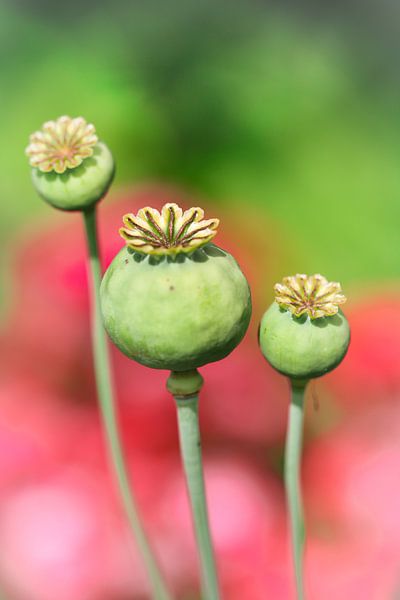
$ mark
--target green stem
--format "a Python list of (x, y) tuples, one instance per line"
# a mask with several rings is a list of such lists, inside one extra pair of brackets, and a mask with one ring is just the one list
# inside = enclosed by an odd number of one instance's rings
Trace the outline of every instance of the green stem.
[(119, 433), (109, 362), (108, 348), (106, 335), (103, 327), (100, 306), (100, 285), (102, 276), (97, 237), (96, 220), (96, 211), (93, 207), (83, 212), (89, 255), (89, 269), (91, 300), (92, 338), (96, 383), (104, 429), (108, 443), (109, 451), (123, 504), (140, 553), (151, 583), (153, 596), (157, 600), (171, 600), (165, 581), (154, 556), (140, 519), (135, 499), (131, 490)]
[[(198, 389), (191, 393), (187, 389), (185, 395), (174, 393), (172, 380), (175, 375), (173, 372), (168, 381), (168, 388), (173, 394), (176, 402), (181, 453), (190, 500), (201, 566), (201, 575), (203, 600), (219, 600), (219, 594), (216, 567), (210, 532), (205, 490), (200, 438), (198, 408)], [(194, 371), (195, 375), (202, 380), (198, 373)], [(176, 374), (177, 380), (183, 374)]]
[(300, 480), (300, 473), (302, 446), (304, 411), (304, 404), (305, 390), (307, 382), (300, 383), (291, 381), (291, 400), (289, 409), (288, 428), (286, 439), (285, 454), (285, 466), (284, 473), (287, 499), (290, 521), (293, 559), (294, 563), (297, 595), (297, 600), (304, 600), (303, 567), (304, 540), (305, 536)]

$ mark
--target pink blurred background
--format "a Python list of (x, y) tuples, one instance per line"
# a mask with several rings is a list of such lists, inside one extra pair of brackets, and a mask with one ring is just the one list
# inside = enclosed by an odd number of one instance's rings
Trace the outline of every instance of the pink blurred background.
[[(84, 238), (79, 215), (50, 214), (46, 225), (21, 231), (14, 248), (12, 301), (1, 341), (0, 434), (0, 578), (5, 598), (20, 600), (122, 600), (150, 597), (141, 562), (130, 538), (109, 471), (96, 403), (90, 348)], [(332, 374), (313, 383), (308, 394), (303, 478), (307, 519), (306, 577), (309, 599), (366, 598), (376, 600), (394, 598), (399, 587), (400, 523), (397, 512), (400, 487), (400, 413), (397, 400), (400, 384), (397, 346), (400, 340), (400, 295), (389, 288), (364, 300), (351, 299), (345, 309), (352, 327), (353, 340), (346, 361)], [(271, 247), (280, 244), (279, 231), (266, 219), (256, 223), (263, 236), (256, 235), (252, 220), (240, 222), (240, 241), (237, 235), (239, 214), (217, 209), (223, 225), (216, 241), (235, 255), (254, 289), (254, 318), (244, 341), (227, 359), (201, 369), (206, 381), (200, 404), (208, 500), (222, 588), (226, 600), (294, 599), (281, 471), (289, 389), (286, 381), (269, 367), (258, 351), (256, 333), (259, 318), (270, 299), (275, 273)], [(177, 444), (174, 403), (165, 388), (166, 374), (139, 366), (112, 350), (123, 437), (133, 482), (150, 536), (176, 595), (182, 599), (198, 597), (198, 567)], [(148, 204), (157, 207), (170, 200), (188, 206), (199, 201), (164, 185), (129, 190), (100, 206), (100, 232), (105, 267), (122, 243), (116, 231), (122, 214)], [(202, 199), (209, 215), (217, 210)]]

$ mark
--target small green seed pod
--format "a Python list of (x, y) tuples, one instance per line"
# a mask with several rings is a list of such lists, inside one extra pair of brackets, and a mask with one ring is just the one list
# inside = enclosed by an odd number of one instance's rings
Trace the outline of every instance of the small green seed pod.
[(165, 204), (161, 212), (148, 207), (141, 209), (136, 216), (132, 214), (125, 215), (120, 233), (127, 243), (113, 261), (104, 276), (101, 287), (101, 301), (104, 324), (111, 339), (124, 354), (142, 364), (155, 368), (176, 371), (190, 370), (225, 357), (236, 347), (246, 332), (251, 314), (251, 299), (248, 283), (234, 258), (228, 253), (209, 243), (216, 233), (218, 219), (203, 220), (203, 209), (193, 208), (184, 212), (175, 204)]
[(321, 376), (335, 368), (344, 358), (350, 342), (350, 330), (347, 320), (339, 308), (346, 300), (338, 283), (328, 281), (320, 275), (309, 276), (299, 275), (284, 278), (283, 283), (275, 286), (276, 300), (262, 316), (259, 333), (260, 348), (265, 358), (276, 370), (294, 380), (307, 380)]
[(32, 179), (35, 189), (44, 200), (56, 208), (67, 211), (84, 210), (92, 206), (105, 195), (112, 181), (115, 170), (114, 160), (110, 151), (106, 145), (98, 140), (94, 126), (88, 123), (81, 117), (73, 119), (67, 116), (63, 116), (55, 121), (46, 122), (40, 130), (31, 135), (29, 145), (26, 150), (32, 169)]

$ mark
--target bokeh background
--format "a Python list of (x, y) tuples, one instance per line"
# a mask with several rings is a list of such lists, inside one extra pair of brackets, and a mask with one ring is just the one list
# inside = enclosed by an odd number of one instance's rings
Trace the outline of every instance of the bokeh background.
[[(254, 318), (244, 342), (229, 358), (202, 370), (206, 381), (201, 406), (207, 485), (222, 588), (226, 600), (294, 600), (294, 591), (288, 549), (282, 479), (282, 455), (288, 397), (287, 383), (267, 366), (257, 350), (256, 331), (260, 316), (272, 299), (272, 284), (286, 274), (316, 271), (341, 282), (349, 299), (346, 311), (352, 326), (352, 344), (347, 358), (336, 372), (313, 384), (309, 390), (303, 469), (308, 535), (306, 568), (309, 600), (360, 599), (383, 600), (400, 598), (400, 351), (400, 75), (400, 6), (392, 0), (321, 2), (314, 1), (208, 0), (88, 1), (6, 0), (0, 1), (0, 232), (2, 241), (0, 301), (2, 325), (0, 349), (0, 600), (141, 600), (150, 598), (141, 564), (127, 531), (108, 468), (97, 412), (90, 352), (84, 242), (79, 215), (57, 214), (34, 195), (24, 152), (30, 134), (45, 121), (64, 114), (85, 116), (112, 149), (118, 166), (115, 184), (100, 208), (100, 226), (105, 266), (122, 244), (116, 233), (121, 215), (149, 203), (157, 207), (172, 199), (186, 206), (200, 203), (223, 221), (218, 243), (234, 253), (253, 286)], [(196, 559), (178, 453), (174, 406), (164, 387), (166, 375), (136, 365), (113, 353), (123, 433), (133, 480), (147, 525), (177, 599), (199, 599)]]

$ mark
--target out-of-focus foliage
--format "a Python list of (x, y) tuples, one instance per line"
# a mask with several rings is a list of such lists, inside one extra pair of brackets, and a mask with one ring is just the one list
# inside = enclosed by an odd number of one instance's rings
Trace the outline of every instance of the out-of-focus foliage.
[[(291, 262), (292, 270), (322, 271), (344, 281), (394, 277), (397, 273), (398, 222), (400, 215), (399, 139), (400, 121), (397, 108), (400, 94), (396, 79), (384, 72), (376, 73), (377, 66), (367, 53), (356, 53), (354, 39), (343, 25), (328, 26), (329, 19), (312, 22), (309, 4), (307, 19), (289, 10), (278, 13), (270, 6), (257, 3), (233, 3), (216, 2), (160, 3), (155, 0), (148, 3), (106, 3), (66, 9), (61, 20), (47, 2), (10, 4), (0, 9), (0, 42), (4, 59), (0, 67), (2, 95), (0, 159), (2, 163), (0, 225), (2, 236), (7, 236), (18, 220), (30, 218), (34, 211), (48, 211), (34, 196), (23, 151), (29, 133), (46, 120), (64, 113), (81, 114), (96, 124), (100, 134), (114, 150), (118, 165), (117, 184), (152, 178), (182, 183), (220, 202), (260, 206), (286, 230), (288, 245), (294, 248), (298, 257)], [(382, 40), (376, 37), (376, 54)]]

